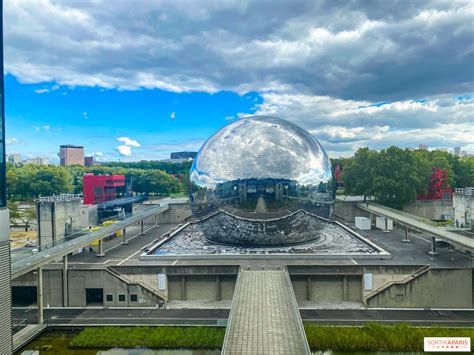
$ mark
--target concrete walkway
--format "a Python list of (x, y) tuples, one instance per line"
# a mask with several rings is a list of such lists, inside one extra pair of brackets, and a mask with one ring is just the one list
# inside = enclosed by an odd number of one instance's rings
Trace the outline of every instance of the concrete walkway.
[(310, 354), (310, 351), (288, 272), (284, 270), (241, 270), (238, 277), (231, 308), (222, 354)]
[(359, 203), (358, 207), (363, 210), (379, 215), (387, 217), (399, 223), (417, 230), (429, 233), (436, 237), (436, 238), (444, 240), (461, 248), (474, 252), (474, 239), (458, 234), (432, 226), (419, 221), (417, 217), (411, 218), (409, 214), (404, 212), (400, 213), (396, 210), (375, 204), (371, 202), (372, 203)]
[(13, 350), (16, 351), (36, 337), (45, 330), (47, 326), (43, 324), (30, 324), (15, 334), (13, 336)]

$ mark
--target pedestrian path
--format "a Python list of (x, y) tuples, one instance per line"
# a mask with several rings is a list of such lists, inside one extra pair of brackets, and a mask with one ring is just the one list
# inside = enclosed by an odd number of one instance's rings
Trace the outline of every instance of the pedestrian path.
[(276, 270), (245, 270), (241, 269), (238, 277), (231, 308), (222, 354), (228, 355), (233, 354), (311, 354), (307, 341), (298, 307), (288, 272), (284, 269)]

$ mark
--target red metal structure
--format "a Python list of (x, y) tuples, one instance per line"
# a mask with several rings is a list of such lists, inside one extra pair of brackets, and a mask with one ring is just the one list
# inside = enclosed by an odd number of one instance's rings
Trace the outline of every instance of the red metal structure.
[(341, 173), (342, 171), (339, 164), (335, 166), (335, 176), (337, 187), (343, 187), (344, 185), (342, 181)]
[(117, 187), (121, 187), (125, 186), (125, 175), (107, 175), (95, 176), (92, 174), (85, 174), (83, 177), (83, 186), (84, 204), (97, 204), (116, 199)]
[(429, 183), (428, 191), (426, 195), (420, 195), (416, 198), (419, 200), (447, 200), (452, 199), (453, 193), (453, 188), (450, 188), (448, 178), (448, 169), (443, 170), (438, 167), (432, 167), (433, 174), (431, 175)]

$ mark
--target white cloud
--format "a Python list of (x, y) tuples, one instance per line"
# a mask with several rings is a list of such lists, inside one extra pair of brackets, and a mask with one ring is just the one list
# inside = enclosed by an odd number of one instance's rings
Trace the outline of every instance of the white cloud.
[(170, 115), (170, 117), (171, 119), (175, 119), (176, 116), (175, 112), (172, 112)]
[(228, 90), (241, 92), (275, 90), (293, 93), (372, 101), (389, 99), (398, 101), (417, 96), (430, 96), (468, 91), (472, 86), (474, 52), (472, 46), (473, 26), (473, 6), (468, 2), (410, 1), (386, 3), (313, 1), (283, 2), (276, 7), (270, 2), (213, 1), (207, 0), (184, 4), (178, 1), (141, 2), (139, 7), (130, 2), (121, 2), (111, 7), (105, 2), (88, 2), (22, 1), (6, 0), (5, 5), (5, 70), (27, 83), (56, 82), (61, 85), (80, 85), (131, 90), (142, 88), (158, 88), (174, 92)]
[(120, 155), (125, 156), (131, 156), (132, 152), (131, 151), (131, 147), (126, 145), (121, 145), (117, 147), (117, 151), (118, 151)]
[(7, 146), (8, 145), (17, 145), (21, 144), (21, 145), (25, 144), (25, 142), (14, 137), (10, 138), (6, 138), (5, 142)]
[(125, 156), (131, 156), (132, 154), (132, 147), (141, 147), (141, 144), (136, 140), (132, 139), (128, 137), (120, 137), (116, 140), (125, 144), (119, 146), (116, 148), (120, 155)]
[(43, 125), (41, 128), (45, 131), (50, 131), (51, 130), (51, 126), (49, 125)]
[(121, 142), (122, 142), (127, 146), (135, 147), (139, 147), (141, 146), (139, 142), (137, 140), (131, 139), (128, 137), (120, 137), (116, 139)]
[(49, 92), (58, 90), (61, 87), (58, 85), (54, 85), (50, 88), (47, 88), (47, 87), (40, 89), (33, 90), (35, 91), (33, 92), (40, 94), (47, 93)]
[[(343, 100), (324, 96), (296, 95), (270, 93), (262, 95), (264, 100), (262, 104), (257, 105), (256, 115), (267, 115), (281, 117), (297, 123), (310, 131), (333, 156), (350, 155), (359, 147), (366, 146), (376, 149), (381, 149), (393, 144), (404, 147), (417, 147), (419, 143), (426, 143), (430, 146), (441, 147), (468, 146), (474, 136), (473, 114), (474, 110), (474, 100), (459, 100), (456, 96), (447, 95), (428, 97), (424, 100), (411, 100), (382, 103), (373, 103), (366, 101)], [(240, 118), (249, 114), (239, 114)]]
[(226, 115), (225, 120), (232, 120), (236, 117), (232, 116), (227, 116)]

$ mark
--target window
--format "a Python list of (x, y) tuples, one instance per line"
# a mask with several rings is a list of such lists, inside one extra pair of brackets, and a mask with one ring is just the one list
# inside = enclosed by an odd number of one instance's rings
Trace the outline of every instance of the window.
[(113, 302), (114, 300), (113, 294), (107, 294), (106, 297), (106, 302)]
[(130, 301), (133, 302), (137, 302), (138, 300), (137, 294), (131, 294), (130, 297)]
[(126, 301), (126, 297), (125, 294), (119, 294), (118, 297), (118, 301), (120, 302), (124, 302)]

